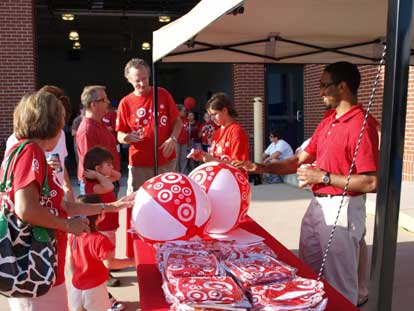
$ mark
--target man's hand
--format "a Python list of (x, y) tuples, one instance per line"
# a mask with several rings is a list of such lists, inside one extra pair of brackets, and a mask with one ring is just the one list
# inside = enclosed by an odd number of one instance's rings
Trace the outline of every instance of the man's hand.
[(138, 142), (142, 140), (140, 137), (139, 133), (136, 131), (132, 131), (132, 132), (125, 136), (124, 140), (128, 143), (134, 143)]
[(164, 157), (167, 158), (172, 154), (175, 149), (176, 145), (176, 141), (174, 140), (171, 137), (167, 139), (159, 148), (161, 150)]
[(265, 165), (253, 162), (247, 161), (240, 161), (236, 160), (231, 162), (232, 165), (241, 170), (243, 170), (250, 174), (260, 174), (265, 172)]
[(299, 182), (299, 188), (303, 188), (308, 185), (316, 184), (321, 183), (326, 172), (323, 171), (318, 168), (317, 168), (311, 166), (307, 167), (299, 167), (297, 171), (297, 178)]

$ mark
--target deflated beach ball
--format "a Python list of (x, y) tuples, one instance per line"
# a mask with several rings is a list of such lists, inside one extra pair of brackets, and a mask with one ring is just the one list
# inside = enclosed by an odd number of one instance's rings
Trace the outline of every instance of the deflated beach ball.
[(206, 229), (210, 233), (225, 233), (235, 228), (247, 213), (250, 204), (251, 196), (250, 185), (246, 176), (236, 168), (228, 164), (221, 162), (208, 162), (194, 169), (189, 175), (206, 193), (211, 203), (212, 210), (211, 217)]
[(132, 213), (132, 220), (135, 229), (141, 238), (147, 241), (154, 242), (181, 239), (188, 239), (196, 235), (203, 236), (206, 224), (211, 214), (211, 204), (205, 192), (192, 180), (183, 174), (177, 173), (163, 173), (145, 182), (138, 190), (135, 199), (135, 203)]

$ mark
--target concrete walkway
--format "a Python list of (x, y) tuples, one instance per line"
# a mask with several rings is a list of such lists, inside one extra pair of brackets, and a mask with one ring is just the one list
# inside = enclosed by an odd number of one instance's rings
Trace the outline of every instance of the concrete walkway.
[[(311, 193), (286, 184), (276, 184), (274, 185), (266, 185), (252, 186), (252, 201), (249, 215), (252, 217), (274, 236), (295, 253), (297, 252), (301, 220), (311, 197)], [(412, 301), (411, 297), (414, 290), (414, 269), (411, 268), (414, 261), (414, 233), (400, 228), (398, 235), (398, 244), (394, 278), (393, 311), (402, 311), (411, 310)], [(109, 288), (112, 294), (127, 305), (127, 310), (134, 311), (139, 309), (139, 296), (135, 271), (131, 269), (113, 274), (121, 279), (122, 285), (116, 288)], [(404, 183), (402, 194), (400, 220), (405, 219), (404, 223), (414, 223), (408, 217), (414, 216), (414, 208), (410, 209), (407, 202), (413, 202), (414, 185)], [(371, 253), (374, 223), (374, 216), (370, 213), (375, 210), (375, 195), (369, 195), (367, 202), (368, 215), (367, 220), (367, 243)], [(125, 215), (123, 211), (120, 216), (121, 226), (117, 236), (117, 252), (119, 256), (123, 256), (125, 252), (124, 236), (125, 220)], [(0, 311), (9, 310), (6, 299), (1, 296), (0, 301)], [(125, 193), (125, 187), (122, 187), (121, 193)], [(361, 310), (371, 310), (367, 307)]]

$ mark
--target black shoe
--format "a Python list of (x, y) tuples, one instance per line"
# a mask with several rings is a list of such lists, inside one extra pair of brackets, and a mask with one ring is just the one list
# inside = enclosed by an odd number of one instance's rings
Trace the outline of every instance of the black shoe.
[(106, 283), (107, 286), (110, 287), (116, 287), (120, 286), (120, 280), (116, 278), (115, 278), (110, 274), (109, 273), (109, 278)]

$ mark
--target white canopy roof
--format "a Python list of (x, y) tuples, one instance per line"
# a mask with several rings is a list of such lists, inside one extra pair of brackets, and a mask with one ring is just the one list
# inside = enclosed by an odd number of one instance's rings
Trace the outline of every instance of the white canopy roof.
[[(327, 63), (339, 60), (346, 60), (356, 63), (376, 63), (382, 54), (382, 42), (386, 36), (387, 16), (387, 0), (381, 0), (231, 0), (202, 0), (193, 10), (179, 19), (153, 33), (153, 61), (163, 60), (169, 62), (226, 62), (230, 63), (243, 62), (296, 63)], [(235, 15), (230, 13), (241, 5), (244, 7), (244, 13)], [(337, 50), (343, 54), (327, 50), (320, 53), (322, 49), (334, 49), (344, 47)], [(255, 41), (246, 45), (239, 45), (241, 43)], [(305, 55), (291, 56), (306, 53)], [(353, 54), (361, 56), (356, 58)], [(353, 47), (345, 46), (358, 45)]]

